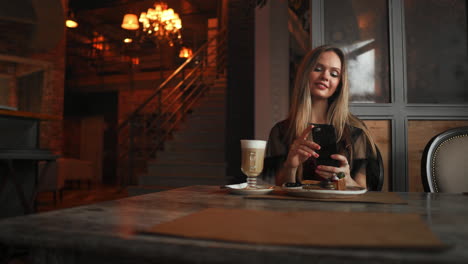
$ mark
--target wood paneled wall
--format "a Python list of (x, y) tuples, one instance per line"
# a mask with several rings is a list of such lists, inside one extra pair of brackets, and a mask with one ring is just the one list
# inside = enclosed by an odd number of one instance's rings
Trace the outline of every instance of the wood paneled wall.
[(423, 152), (428, 142), (435, 136), (449, 129), (462, 126), (468, 126), (468, 121), (464, 120), (445, 121), (427, 120), (410, 120), (408, 123), (408, 154), (409, 164), (408, 168), (409, 178), (409, 190), (413, 192), (424, 192), (421, 177), (421, 161)]
[(364, 122), (370, 131), (372, 135), (373, 139), (377, 145), (381, 153), (384, 165), (384, 183), (382, 191), (388, 191), (391, 177), (392, 173), (391, 172), (391, 124), (389, 120), (365, 120)]

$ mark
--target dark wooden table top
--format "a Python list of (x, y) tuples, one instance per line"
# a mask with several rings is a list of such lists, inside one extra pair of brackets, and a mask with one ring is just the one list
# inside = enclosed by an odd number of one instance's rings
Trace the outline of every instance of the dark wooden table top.
[[(270, 200), (246, 199), (242, 196), (229, 194), (217, 186), (191, 186), (167, 191), (61, 210), (0, 220), (0, 243), (17, 246), (25, 246), (36, 249), (36, 263), (46, 263), (44, 255), (54, 256), (58, 263), (102, 263), (110, 259), (114, 263), (162, 263), (166, 262), (229, 263), (309, 263), (313, 262), (354, 263), (468, 263), (468, 195), (456, 194), (398, 193), (409, 204), (385, 204)], [(155, 225), (197, 212), (203, 209), (212, 207), (280, 211), (310, 210), (358, 212), (418, 213), (442, 242), (451, 246), (447, 250), (436, 252), (412, 250), (342, 249), (260, 245), (170, 237), (141, 234), (137, 231), (147, 229)]]

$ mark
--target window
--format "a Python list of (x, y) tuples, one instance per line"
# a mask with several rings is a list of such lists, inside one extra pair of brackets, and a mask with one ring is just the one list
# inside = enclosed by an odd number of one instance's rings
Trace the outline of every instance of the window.
[[(419, 175), (421, 149), (435, 132), (468, 123), (468, 40), (466, 0), (374, 0), (311, 0), (311, 42), (313, 47), (328, 43), (336, 44), (345, 51), (349, 59), (348, 67), (350, 78), (351, 111), (371, 125), (371, 131), (377, 139), (377, 146), (389, 153), (386, 165), (390, 166), (388, 189), (392, 191), (421, 191)], [(424, 135), (419, 137), (418, 131), (425, 131)], [(436, 124), (441, 124), (436, 129), (432, 128)]]

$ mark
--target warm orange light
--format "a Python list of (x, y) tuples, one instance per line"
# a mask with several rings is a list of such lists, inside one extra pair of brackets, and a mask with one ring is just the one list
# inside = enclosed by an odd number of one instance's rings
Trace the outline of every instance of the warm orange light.
[(186, 47), (182, 47), (179, 53), (179, 57), (182, 58), (188, 58), (192, 57), (193, 53), (191, 49)]
[(101, 51), (104, 50), (104, 43), (105, 41), (104, 36), (100, 35), (99, 33), (95, 32), (93, 38), (93, 42), (92, 46), (96, 49)]
[(122, 41), (125, 43), (132, 43), (133, 41), (134, 40), (130, 38), (126, 38)]
[(138, 19), (136, 15), (134, 14), (125, 14), (121, 27), (128, 30), (137, 30), (139, 27)]
[(69, 19), (67, 19), (65, 23), (66, 27), (70, 28), (74, 28), (78, 27), (78, 23), (76, 21)]
[[(174, 45), (174, 41), (181, 38), (182, 21), (180, 17), (172, 8), (168, 8), (168, 4), (158, 1), (150, 8), (145, 12), (141, 12), (139, 17), (138, 22), (133, 22), (133, 16), (132, 19), (132, 23), (141, 23), (141, 30), (145, 33), (144, 35), (157, 38), (159, 40), (168, 39), (170, 47)], [(127, 24), (123, 21), (122, 26), (123, 27)], [(125, 15), (124, 20), (125, 21), (125, 17), (128, 15)]]

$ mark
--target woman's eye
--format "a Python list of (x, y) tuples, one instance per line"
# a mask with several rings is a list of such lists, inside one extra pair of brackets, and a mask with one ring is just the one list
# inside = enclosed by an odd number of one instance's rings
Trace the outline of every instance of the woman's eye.
[(322, 68), (320, 67), (316, 67), (315, 66), (314, 71), (318, 72), (322, 71)]
[(340, 76), (339, 72), (333, 71), (331, 73), (332, 78), (333, 77), (339, 77)]

